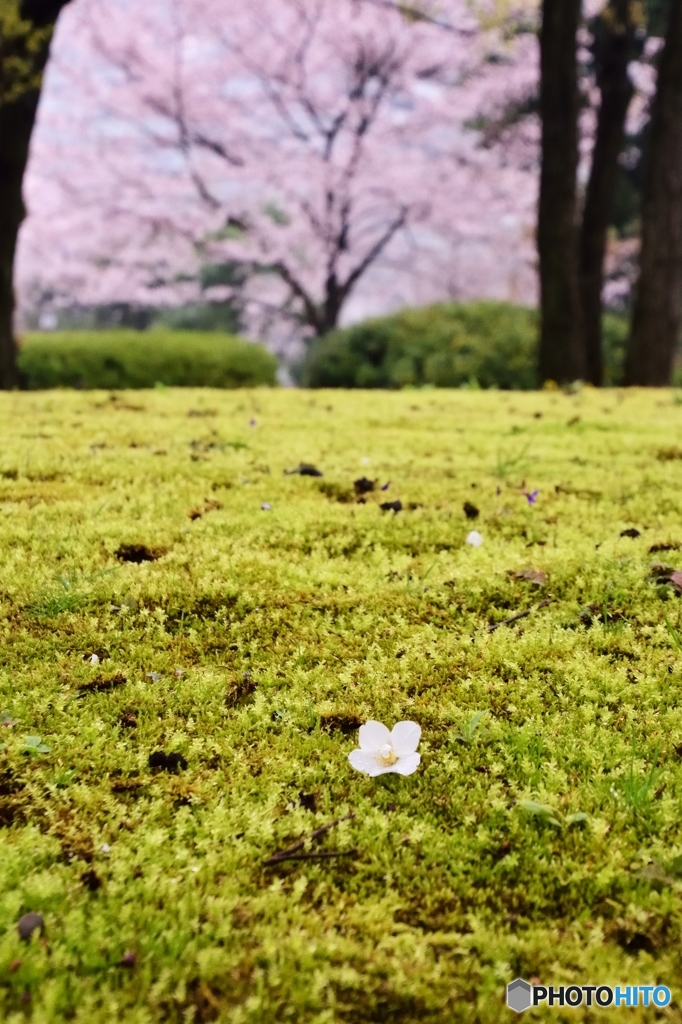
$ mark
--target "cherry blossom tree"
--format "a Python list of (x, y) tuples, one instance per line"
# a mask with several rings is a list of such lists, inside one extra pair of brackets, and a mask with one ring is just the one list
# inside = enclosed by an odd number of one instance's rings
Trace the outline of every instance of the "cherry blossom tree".
[[(75, 0), (60, 21), (32, 150), (26, 191), (30, 215), (22, 231), (17, 279), (23, 304), (181, 303), (193, 299), (243, 300), (250, 331), (270, 339), (313, 336), (348, 321), (408, 304), (484, 295), (526, 301), (535, 300), (534, 235), (538, 174), (542, 165), (539, 236), (542, 295), (555, 300), (552, 316), (543, 316), (541, 375), (564, 379), (585, 371), (594, 383), (601, 381), (600, 328), (606, 251), (606, 295), (626, 297), (636, 259), (636, 239), (607, 239), (618, 161), (632, 161), (633, 122), (641, 135), (656, 82), (649, 37), (641, 60), (641, 5), (634, 0), (584, 0), (583, 4), (533, 0), (266, 0), (250, 6), (216, 0)], [(543, 27), (545, 69), (560, 87), (569, 81), (570, 105), (540, 82), (537, 42), (541, 10), (560, 19)], [(656, 2), (646, 4), (648, 34), (655, 32)], [(569, 110), (568, 129), (551, 132)], [(628, 152), (619, 155), (626, 124)], [(569, 30), (560, 21), (571, 11)]]
[[(536, 41), (527, 31), (507, 39), (495, 23), (483, 23), (464, 0), (445, 0), (421, 17), (387, 0), (265, 0), (249, 5), (208, 0), (127, 0), (112, 10), (105, 0), (79, 0), (64, 22), (52, 76), (52, 102), (44, 111), (35, 142), (29, 198), (34, 215), (23, 240), (23, 281), (35, 280), (37, 266), (56, 296), (79, 295), (93, 302), (114, 295), (134, 300), (182, 301), (203, 286), (204, 294), (221, 298), (245, 288), (253, 322), (293, 323), (302, 335), (320, 335), (336, 325), (362, 286), (394, 289), (397, 276), (410, 281), (409, 295), (428, 300), (468, 291), (514, 298), (533, 297), (532, 228), (537, 185), (531, 154), (480, 147), (479, 111), (502, 105), (507, 94), (531, 89), (537, 74)], [(477, 281), (469, 281), (478, 250)]]

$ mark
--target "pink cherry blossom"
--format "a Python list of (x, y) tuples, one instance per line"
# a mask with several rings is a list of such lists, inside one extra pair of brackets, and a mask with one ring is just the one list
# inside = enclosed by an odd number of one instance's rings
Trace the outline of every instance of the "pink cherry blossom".
[(120, 300), (154, 303), (229, 297), (237, 286), (226, 277), (201, 281), (202, 267), (234, 263), (249, 270), (245, 293), (247, 321), (254, 332), (274, 339), (316, 333), (330, 325), (403, 305), (479, 295), (527, 301), (535, 295), (533, 225), (536, 190), (536, 131), (499, 149), (484, 144), (476, 121), (484, 111), (502, 110), (511, 96), (533, 92), (537, 74), (537, 45), (531, 32), (510, 38), (476, 18), (466, 0), (440, 0), (437, 16), (447, 27), (406, 17), (398, 6), (358, 0), (261, 0), (256, 5), (220, 0), (130, 0), (113, 6), (104, 0), (77, 0), (60, 21), (33, 147), (26, 192), (30, 214), (21, 237), (18, 278), (23, 305), (47, 296), (52, 305)]
[[(404, 4), (397, 0), (140, 0), (71, 0), (57, 27), (26, 178), (27, 218), (20, 237), (16, 275), (21, 310), (51, 311), (76, 301), (88, 304), (122, 301), (159, 304), (242, 295), (248, 331), (279, 345), (318, 332), (321, 327), (439, 300), (486, 297), (533, 303), (536, 297), (534, 230), (540, 129), (532, 106), (538, 87), (537, 29), (540, 0), (472, 4), (467, 0)], [(638, 131), (645, 122), (655, 82), (656, 40), (649, 40), (645, 52), (629, 69), (637, 91), (629, 112), (628, 131)], [(628, 295), (638, 243), (621, 239), (609, 242), (607, 296), (616, 303)], [(582, 118), (580, 182), (589, 174), (598, 90), (586, 71), (582, 85), (588, 100)], [(244, 272), (247, 283), (207, 272), (205, 267), (231, 264)], [(604, 0), (585, 0), (586, 19), (600, 10)], [(580, 37), (581, 57), (588, 57), (588, 29)]]

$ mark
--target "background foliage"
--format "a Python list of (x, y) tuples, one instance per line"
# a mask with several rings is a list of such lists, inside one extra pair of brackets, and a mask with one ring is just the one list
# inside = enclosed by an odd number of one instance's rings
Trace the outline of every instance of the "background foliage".
[(275, 383), (277, 360), (261, 346), (232, 336), (201, 332), (154, 330), (143, 332), (128, 330), (35, 333), (26, 337), (19, 356), (19, 368), (28, 389), (63, 387), (92, 388), (147, 388), (159, 383), (172, 386), (241, 387)]
[(0, 0), (0, 105), (13, 103), (28, 92), (40, 88), (42, 80), (42, 67), (36, 68), (36, 55), (40, 54), (51, 37), (53, 28), (51, 24), (44, 25), (39, 17), (37, 25), (22, 12), (28, 6), (20, 0)]
[[(538, 316), (536, 310), (507, 303), (479, 302), (440, 304), (418, 309), (407, 309), (389, 317), (372, 319), (347, 329), (333, 332), (313, 344), (300, 371), (301, 382), (310, 387), (387, 388), (429, 384), (441, 387), (455, 387), (470, 383), (486, 388), (493, 387), (526, 390), (537, 387), (537, 346)], [(608, 384), (618, 383), (621, 377), (627, 326), (625, 318), (607, 314), (605, 318), (605, 354)]]

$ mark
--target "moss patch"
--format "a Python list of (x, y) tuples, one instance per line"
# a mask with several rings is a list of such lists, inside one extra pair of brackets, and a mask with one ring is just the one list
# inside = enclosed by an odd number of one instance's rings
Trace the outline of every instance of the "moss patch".
[[(549, 984), (663, 983), (675, 990), (682, 970), (682, 709), (682, 605), (672, 574), (682, 567), (682, 461), (659, 454), (682, 442), (682, 409), (670, 392), (497, 393), (416, 391), (400, 393), (138, 392), (133, 403), (85, 393), (0, 395), (0, 741), (0, 1017), (5, 1020), (104, 1022), (490, 1022), (506, 1019), (503, 987), (517, 974)], [(422, 765), (414, 776), (367, 779), (347, 764), (359, 722), (417, 720), (423, 727)], [(15, 924), (28, 911), (42, 914), (45, 930), (22, 942)], [(483, 547), (468, 548), (466, 503), (476, 508)], [(303, 463), (320, 468), (323, 481), (290, 471)], [(554, 1007), (548, 1020), (589, 1019)], [(271, 859), (291, 847), (303, 859)], [(639, 1009), (636, 1020), (654, 1020), (658, 1011)], [(387, 501), (401, 501), (401, 512), (380, 510)], [(682, 1021), (676, 1004), (664, 1019)]]

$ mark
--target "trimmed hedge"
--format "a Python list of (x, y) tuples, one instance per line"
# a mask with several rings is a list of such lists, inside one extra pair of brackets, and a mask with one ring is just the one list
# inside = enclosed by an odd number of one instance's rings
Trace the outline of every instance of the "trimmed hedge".
[[(382, 388), (428, 385), (443, 387), (472, 386), (527, 390), (538, 387), (536, 364), (537, 355), (538, 315), (536, 310), (506, 303), (477, 302), (469, 304), (450, 303), (405, 310), (389, 317), (373, 319), (346, 329), (335, 331), (313, 343), (300, 372), (301, 382), (308, 387)], [(605, 319), (605, 342), (608, 383), (617, 383), (620, 377), (627, 326), (623, 319), (608, 315)]]
[(112, 330), (108, 331), (78, 331), (31, 334), (26, 337), (19, 353), (19, 367), (25, 387), (33, 390), (60, 387), (103, 389), (147, 388), (159, 384), (184, 387), (197, 386), (228, 388), (276, 384), (277, 360), (261, 346), (229, 335), (198, 332)]

